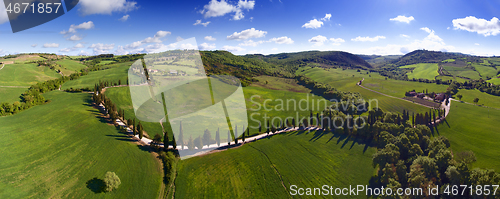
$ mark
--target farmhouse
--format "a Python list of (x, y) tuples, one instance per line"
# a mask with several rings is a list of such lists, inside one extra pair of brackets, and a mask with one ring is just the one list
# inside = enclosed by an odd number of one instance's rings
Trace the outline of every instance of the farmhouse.
[(418, 98), (423, 99), (425, 96), (425, 94), (423, 93), (418, 93), (417, 96)]
[(446, 98), (446, 94), (442, 93), (441, 93), (439, 94), (438, 94), (434, 100), (437, 101), (441, 102), (445, 100)]
[(414, 97), (418, 94), (414, 91), (409, 91), (411, 92), (406, 92), (406, 94), (405, 95), (409, 97)]
[(170, 70), (169, 74), (173, 75), (177, 75), (178, 74), (177, 70)]

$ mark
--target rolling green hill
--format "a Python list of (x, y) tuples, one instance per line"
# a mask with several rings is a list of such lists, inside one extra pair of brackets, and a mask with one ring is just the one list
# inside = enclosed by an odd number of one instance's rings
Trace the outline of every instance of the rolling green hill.
[(118, 83), (119, 79), (123, 84), (126, 84), (128, 77), (128, 71), (133, 62), (123, 62), (125, 63), (120, 63), (109, 65), (110, 69), (101, 70), (89, 72), (89, 74), (81, 77), (79, 79), (67, 82), (62, 87), (63, 90), (71, 88), (89, 88), (93, 89), (95, 84), (101, 82), (108, 81), (114, 83)]
[(73, 73), (78, 72), (82, 69), (88, 67), (76, 61), (67, 59), (63, 59), (56, 62), (58, 64), (62, 66), (55, 69), (59, 69), (64, 75), (68, 76)]
[[(216, 196), (220, 198), (289, 198), (290, 186), (295, 184), (299, 187), (320, 187), (324, 185), (330, 185), (334, 187), (349, 187), (349, 185), (367, 185), (374, 172), (371, 155), (375, 152), (375, 149), (353, 141), (348, 138), (330, 133), (323, 133), (319, 131), (305, 132), (301, 131), (280, 134), (252, 143), (248, 143), (239, 148), (203, 156), (190, 158), (179, 162), (175, 194), (175, 198), (201, 198), (207, 196)], [(361, 199), (367, 196), (360, 196)]]
[(61, 77), (61, 75), (47, 67), (37, 67), (36, 64), (7, 64), (0, 72), (0, 86), (29, 86), (44, 81), (54, 79)]
[(20, 98), (21, 94), (25, 92), (28, 89), (26, 88), (20, 88), (4, 87), (0, 87), (0, 103), (6, 102), (11, 103), (18, 101), (18, 103), (21, 99)]
[(416, 79), (425, 79), (434, 80), (436, 76), (438, 76), (439, 75), (438, 70), (438, 64), (432, 63), (418, 63), (420, 64), (415, 64), (402, 66), (399, 68), (414, 68), (413, 71), (407, 73), (408, 78), (411, 79), (415, 78)]
[[(59, 91), (53, 91), (43, 95), (52, 101), (45, 105), (37, 106), (12, 116), (0, 117), (0, 139), (2, 159), (0, 163), (0, 198), (154, 198), (158, 197), (162, 180), (161, 167), (158, 161), (148, 152), (143, 150), (136, 144), (130, 141), (113, 126), (104, 122), (99, 116), (99, 111), (90, 105), (91, 95), (82, 93), (67, 93)], [(109, 193), (95, 193), (91, 188), (102, 179), (107, 171), (113, 171), (119, 176), (121, 183), (119, 188)], [(90, 188), (86, 185), (90, 182)]]
[(472, 150), (475, 154), (477, 158), (477, 162), (472, 164), (475, 167), (479, 167), (485, 169), (495, 169), (496, 172), (500, 171), (500, 159), (496, 158), (500, 152), (500, 148), (497, 146), (500, 141), (500, 134), (498, 130), (498, 122), (500, 119), (500, 111), (494, 109), (475, 106), (453, 101), (450, 112), (446, 120), (447, 122), (438, 127), (437, 135), (441, 135), (446, 137), (449, 139), (453, 153), (456, 153), (467, 150)]

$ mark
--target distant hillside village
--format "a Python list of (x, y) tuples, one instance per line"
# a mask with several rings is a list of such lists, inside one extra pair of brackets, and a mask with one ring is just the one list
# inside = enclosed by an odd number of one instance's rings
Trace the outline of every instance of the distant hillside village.
[(414, 90), (412, 91), (406, 92), (405, 95), (407, 97), (412, 97), (422, 99), (433, 100), (434, 102), (438, 102), (440, 103), (447, 99), (448, 98), (446, 94), (444, 93), (439, 93), (437, 94), (433, 92), (431, 93), (426, 93), (428, 92), (422, 93), (418, 93)]

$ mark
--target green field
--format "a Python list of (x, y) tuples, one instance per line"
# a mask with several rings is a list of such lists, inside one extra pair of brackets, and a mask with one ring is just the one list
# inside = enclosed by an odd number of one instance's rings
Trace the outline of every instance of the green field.
[[(457, 78), (459, 77), (463, 77), (471, 79), (478, 79), (480, 78), (479, 73), (471, 69), (463, 67), (447, 66), (443, 66), (443, 68)], [(480, 70), (488, 66), (482, 66)], [(485, 71), (488, 69), (484, 70)]]
[(489, 80), (486, 82), (492, 83), (496, 85), (500, 85), (500, 78), (493, 78)]
[[(390, 81), (376, 73), (372, 73), (366, 74), (366, 71), (362, 71), (361, 74), (355, 70), (329, 69), (325, 74), (325, 69), (317, 68), (305, 68), (302, 70), (302, 68), (297, 71), (297, 74), (302, 74), (319, 82), (323, 83), (327, 83), (339, 90), (344, 91), (359, 92), (363, 97), (366, 100), (376, 99), (380, 108), (386, 111), (403, 113), (403, 110), (408, 110), (412, 112), (424, 112), (428, 110), (428, 108), (409, 102), (393, 98), (386, 96), (367, 90), (356, 85), (356, 83), (365, 78), (365, 81), (369, 80), (373, 77), (373, 81)], [(405, 96), (399, 96), (400, 99)]]
[(58, 64), (62, 66), (61, 68), (57, 68), (65, 75), (68, 76), (73, 73), (78, 72), (82, 69), (88, 67), (76, 61), (65, 59), (64, 60), (60, 60), (56, 62)]
[(450, 112), (447, 118), (447, 123), (441, 124), (438, 128), (438, 134), (446, 137), (450, 140), (451, 148), (455, 154), (462, 151), (468, 150), (472, 150), (475, 154), (477, 158), (477, 162), (472, 164), (475, 167), (479, 167), (483, 169), (495, 169), (496, 172), (500, 171), (500, 160), (497, 155), (500, 154), (500, 148), (497, 146), (500, 141), (500, 131), (498, 131), (498, 122), (500, 119), (500, 111), (494, 109), (475, 106), (453, 101)]
[(26, 88), (18, 88), (4, 87), (0, 87), (0, 103), (6, 102), (11, 103), (22, 100), (20, 98), (21, 94), (25, 92), (28, 89)]
[(309, 93), (312, 91), (311, 90), (301, 85), (297, 84), (297, 81), (293, 79), (289, 79), (276, 77), (268, 76), (259, 76), (254, 78), (260, 81), (258, 82), (252, 83), (251, 86), (265, 88), (273, 90), (285, 90), (295, 92)]
[(37, 67), (36, 64), (7, 64), (0, 72), (0, 86), (30, 86), (39, 82), (40, 82), (61, 77), (61, 75), (47, 67)]
[(112, 63), (116, 62), (114, 61), (109, 60), (106, 60), (102, 61), (96, 65), (100, 65), (100, 66)]
[[(203, 156), (190, 158), (179, 162), (175, 194), (175, 198), (203, 198), (209, 196), (215, 196), (219, 198), (286, 198), (290, 196), (290, 185), (296, 185), (300, 187), (320, 187), (324, 185), (330, 185), (334, 187), (349, 187), (349, 185), (368, 185), (369, 181), (375, 170), (372, 166), (372, 155), (376, 149), (369, 147), (365, 151), (365, 146), (334, 134), (311, 131), (312, 132), (291, 132), (280, 134), (252, 143), (248, 143), (239, 148)], [(359, 198), (366, 198), (366, 196), (359, 196)]]
[(487, 79), (489, 76), (489, 78), (497, 76), (497, 72), (496, 68), (488, 66), (486, 66), (479, 64), (473, 64), (473, 65), (478, 73), (479, 72), (480, 76), (481, 75), (483, 79)]
[(408, 78), (411, 79), (415, 78), (416, 79), (425, 79), (434, 80), (436, 76), (438, 76), (439, 75), (438, 70), (438, 64), (432, 63), (418, 63), (420, 64), (415, 64), (403, 66), (399, 67), (402, 68), (416, 68), (412, 71), (407, 73)]
[(0, 63), (2, 62), (6, 62), (13, 61), (13, 63), (18, 64), (23, 64), (27, 62), (43, 60), (45, 60), (45, 58), (43, 58), (37, 55), (21, 55), (15, 58), (4, 59), (0, 59)]
[[(113, 126), (103, 122), (97, 109), (90, 106), (91, 95), (83, 93), (67, 93), (59, 91), (53, 91), (43, 95), (52, 101), (45, 105), (37, 106), (12, 116), (0, 117), (0, 139), (2, 159), (0, 163), (0, 198), (154, 198), (158, 197), (162, 180), (162, 169), (158, 161), (148, 152), (143, 150), (134, 143), (130, 141)], [(94, 178), (103, 179), (106, 171), (113, 171), (121, 178), (121, 184), (119, 188), (109, 193), (96, 193), (86, 186)]]
[[(135, 118), (135, 115), (132, 103), (129, 87), (116, 87), (114, 88), (110, 88), (106, 89), (105, 94), (108, 97), (116, 104), (117, 108), (122, 109), (125, 111), (125, 118), (130, 119), (128, 118), (132, 119)], [(152, 137), (156, 134), (163, 136), (161, 125), (159, 123), (145, 122), (140, 122), (143, 126), (146, 133), (151, 137)], [(137, 125), (139, 121), (138, 119), (137, 119), (136, 120)]]
[(468, 80), (458, 77), (442, 76), (437, 76), (436, 79), (440, 79), (444, 81), (452, 80), (453, 81), (462, 82), (462, 83)]
[[(276, 117), (285, 120), (286, 117), (296, 117), (297, 112), (301, 116), (309, 116), (309, 110), (313, 110), (315, 113), (324, 110), (325, 104), (331, 104), (319, 96), (314, 96), (310, 93), (300, 93), (283, 90), (275, 90), (253, 86), (243, 87), (248, 113), (248, 118), (249, 126), (256, 127), (250, 129), (251, 134), (257, 134), (259, 124), (255, 120), (261, 121), (261, 123), (264, 123), (264, 116), (266, 115), (272, 118)], [(117, 87), (115, 88), (108, 88), (105, 93), (117, 106), (117, 108), (125, 109), (125, 118), (134, 118), (135, 114), (133, 108), (129, 87)], [(161, 127), (159, 123), (141, 122), (150, 136), (154, 136), (156, 134), (161, 134)], [(202, 135), (205, 129), (204, 128), (211, 120), (207, 119), (203, 119), (195, 126), (199, 126), (199, 130), (194, 133), (190, 133), (194, 136)], [(306, 90), (306, 88), (298, 85), (298, 89)], [(263, 106), (265, 100), (266, 102), (266, 108), (271, 110), (265, 110)], [(283, 89), (287, 88), (285, 84), (282, 85), (285, 86), (278, 89)], [(279, 120), (275, 119), (276, 125), (278, 125)], [(209, 129), (211, 131), (215, 133), (216, 129)], [(255, 103), (261, 105), (260, 110), (259, 108)], [(305, 101), (309, 99), (307, 107)], [(301, 111), (301, 107), (308, 108)], [(268, 77), (265, 79), (274, 79), (269, 77)], [(251, 101), (252, 96), (254, 96), (253, 101)], [(291, 103), (286, 103), (288, 99)], [(279, 78), (274, 80), (274, 81), (278, 81)], [(300, 103), (301, 100), (305, 102)]]
[(413, 90), (417, 92), (422, 92), (426, 89), (428, 93), (434, 92), (437, 93), (441, 93), (445, 92), (448, 87), (447, 85), (440, 85), (433, 83), (426, 83), (410, 81), (404, 81), (396, 80), (392, 79), (382, 80), (375, 78), (367, 78), (363, 83), (364, 86), (371, 89), (382, 93), (401, 98), (404, 97), (406, 92)]
[[(462, 101), (473, 103), (473, 99), (477, 97), (479, 100), (478, 104), (486, 106), (500, 109), (500, 97), (488, 94), (475, 89), (474, 90), (460, 89), (457, 95), (460, 94), (463, 96)], [(455, 99), (457, 99), (456, 95), (455, 94)]]
[(456, 60), (454, 59), (448, 59), (441, 61), (444, 63), (453, 62)]
[(113, 83), (118, 83), (119, 80), (121, 80), (122, 84), (126, 84), (128, 77), (128, 72), (129, 68), (132, 64), (132, 62), (124, 62), (126, 63), (121, 63), (109, 65), (110, 69), (95, 71), (91, 72), (87, 75), (83, 76), (76, 80), (70, 81), (66, 83), (62, 86), (62, 89), (77, 88), (85, 88), (87, 87), (93, 89), (95, 84), (101, 81), (109, 81)]

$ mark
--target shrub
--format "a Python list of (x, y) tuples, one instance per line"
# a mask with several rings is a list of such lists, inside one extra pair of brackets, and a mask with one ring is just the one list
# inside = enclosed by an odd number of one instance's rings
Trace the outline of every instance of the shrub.
[(112, 191), (113, 190), (118, 188), (121, 183), (121, 182), (118, 176), (113, 172), (108, 171), (105, 176), (104, 180), (105, 184), (105, 191), (108, 192)]

